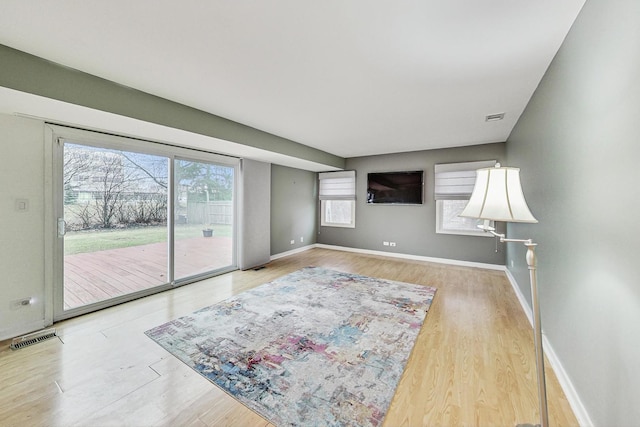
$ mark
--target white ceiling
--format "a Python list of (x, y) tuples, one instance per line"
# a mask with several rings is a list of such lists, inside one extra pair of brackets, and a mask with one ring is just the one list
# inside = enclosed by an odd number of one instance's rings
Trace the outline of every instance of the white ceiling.
[[(55, 0), (0, 0), (0, 43), (103, 78), (172, 100), (344, 157), (500, 142), (506, 140), (583, 4), (585, 0), (327, 0), (315, 2), (296, 0), (133, 0)], [(504, 121), (485, 122), (485, 115), (505, 112)]]

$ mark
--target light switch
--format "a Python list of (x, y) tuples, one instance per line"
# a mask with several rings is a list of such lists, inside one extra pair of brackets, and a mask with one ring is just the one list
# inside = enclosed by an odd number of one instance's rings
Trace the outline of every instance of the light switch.
[(15, 206), (16, 211), (21, 211), (23, 212), (28, 211), (29, 203), (27, 199), (16, 199)]

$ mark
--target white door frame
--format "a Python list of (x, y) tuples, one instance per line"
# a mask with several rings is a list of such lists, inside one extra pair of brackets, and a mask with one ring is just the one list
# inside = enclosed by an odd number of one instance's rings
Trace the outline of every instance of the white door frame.
[[(238, 257), (238, 216), (237, 203), (239, 167), (240, 159), (232, 157), (155, 142), (107, 134), (52, 124), (46, 124), (45, 129), (45, 195), (45, 301), (45, 323), (50, 324), (57, 321), (87, 313), (162, 291), (237, 269)], [(64, 262), (63, 238), (58, 236), (58, 218), (63, 218), (62, 155), (63, 157), (62, 139), (86, 145), (137, 152), (169, 157), (168, 216), (167, 220), (169, 251), (169, 277), (173, 280), (173, 267), (174, 245), (173, 237), (174, 185), (174, 162), (176, 158), (193, 160), (234, 167), (234, 197), (233, 244), (232, 265), (212, 272), (167, 283), (156, 287), (65, 311), (64, 306), (63, 282), (64, 278), (63, 266)]]

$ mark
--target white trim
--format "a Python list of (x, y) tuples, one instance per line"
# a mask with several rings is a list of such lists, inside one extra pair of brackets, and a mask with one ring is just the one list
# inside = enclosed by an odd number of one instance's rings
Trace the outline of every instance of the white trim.
[(57, 277), (57, 257), (55, 259), (57, 239), (57, 208), (55, 203), (54, 190), (55, 184), (58, 174), (54, 172), (55, 168), (54, 164), (56, 156), (55, 151), (53, 130), (49, 126), (44, 126), (44, 163), (43, 167), (44, 175), (43, 191), (44, 209), (44, 273), (43, 282), (44, 290), (43, 294), (44, 314), (44, 327), (51, 325), (53, 321), (55, 309), (55, 303), (57, 296), (54, 292), (54, 284)]
[(272, 261), (281, 258), (303, 252), (311, 249), (318, 248), (348, 252), (352, 252), (373, 255), (386, 256), (394, 258), (399, 258), (452, 265), (502, 271), (505, 271), (505, 267), (501, 265), (456, 260), (421, 256), (408, 254), (396, 253), (338, 246), (315, 243), (314, 244), (295, 249), (270, 256)]
[(556, 376), (575, 415), (579, 425), (583, 427), (593, 427), (594, 425), (575, 388), (570, 380), (568, 375), (550, 343), (544, 335), (543, 340), (544, 352)]
[[(543, 329), (543, 349), (551, 368), (554, 372), (563, 390), (580, 426), (585, 427), (590, 427), (594, 425), (587, 411), (562, 364), (546, 336)], [(505, 273), (512, 287), (531, 326), (533, 327), (533, 322), (532, 311), (511, 272), (505, 266)]]
[(47, 122), (46, 126), (52, 130), (55, 137), (64, 139), (68, 143), (86, 145), (101, 148), (113, 149), (172, 158), (185, 158), (191, 160), (202, 160), (213, 163), (236, 166), (239, 164), (240, 158), (233, 156), (221, 154), (196, 148), (188, 148), (141, 138), (134, 138), (121, 135), (79, 128), (71, 128)]
[[(356, 204), (354, 200), (331, 199), (333, 200), (320, 200), (321, 217), (321, 221), (320, 225), (323, 227), (334, 227), (351, 228), (355, 228), (355, 216)], [(350, 202), (351, 206), (351, 217), (349, 223), (344, 223), (330, 222), (326, 220), (326, 202)]]
[(0, 329), (0, 341), (13, 338), (45, 328), (53, 324), (42, 319), (36, 321), (31, 322), (4, 329)]
[(429, 262), (467, 267), (480, 268), (494, 270), (504, 271), (505, 267), (501, 265), (464, 261), (448, 259), (430, 257), (407, 254), (355, 248), (346, 247), (322, 244), (316, 244), (315, 247), (326, 249), (375, 255), (414, 260)]
[(511, 285), (525, 314), (530, 324), (533, 328), (533, 320), (532, 311), (525, 297), (517, 283), (514, 277), (509, 269), (505, 267), (505, 273)]
[(317, 244), (311, 244), (313, 245), (309, 245), (291, 250), (277, 254), (273, 255), (271, 255), (270, 260), (272, 261), (281, 258), (299, 253), (318, 247)]

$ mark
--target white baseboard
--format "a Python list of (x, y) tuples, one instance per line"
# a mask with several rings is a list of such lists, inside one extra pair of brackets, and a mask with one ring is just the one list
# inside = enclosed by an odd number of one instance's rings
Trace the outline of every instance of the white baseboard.
[(33, 322), (22, 324), (12, 328), (0, 329), (0, 341), (13, 338), (30, 333), (40, 330), (50, 325), (43, 319)]
[(271, 255), (270, 260), (274, 260), (288, 256), (303, 252), (314, 248), (318, 246), (315, 244), (311, 244), (313, 245), (309, 245), (302, 247), (298, 248), (288, 251), (273, 255)]
[[(581, 427), (592, 427), (593, 423), (561, 362), (544, 332), (544, 327), (542, 332), (543, 350), (549, 362), (550, 366), (554, 372)], [(506, 276), (511, 284), (524, 312), (527, 317), (532, 328), (533, 328), (533, 318), (532, 311), (520, 289), (515, 279), (509, 270), (505, 268)]]
[(533, 328), (533, 320), (532, 311), (525, 297), (510, 270), (505, 267), (505, 272), (508, 279), (517, 297), (524, 312), (527, 317), (530, 324)]
[(381, 251), (346, 247), (340, 246), (321, 244), (316, 244), (315, 247), (327, 249), (366, 254), (383, 256), (406, 259), (429, 262), (452, 265), (487, 269), (503, 271), (506, 270), (505, 266), (493, 264), (472, 262), (448, 259), (430, 257), (407, 254)]

